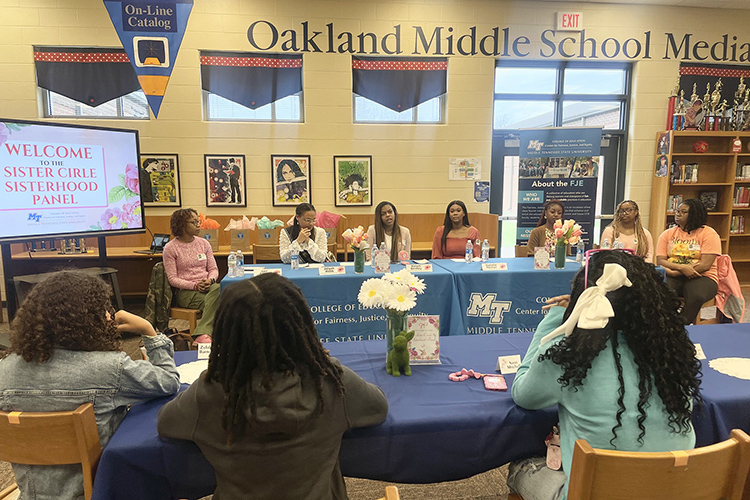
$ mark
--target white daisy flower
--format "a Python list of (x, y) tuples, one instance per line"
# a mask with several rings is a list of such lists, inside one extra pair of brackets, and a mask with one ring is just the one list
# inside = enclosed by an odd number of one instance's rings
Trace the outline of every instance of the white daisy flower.
[(410, 279), (405, 283), (418, 294), (422, 294), (425, 290), (426, 286), (423, 280), (415, 276), (410, 274)]
[(379, 307), (383, 304), (387, 285), (381, 279), (371, 278), (362, 283), (358, 296), (358, 300), (363, 306), (368, 308)]
[(410, 277), (414, 277), (407, 269), (403, 269), (395, 273), (387, 273), (384, 275), (384, 279), (396, 283), (405, 283), (409, 281)]
[(393, 309), (399, 311), (407, 311), (413, 308), (416, 304), (416, 293), (406, 285), (394, 285), (386, 294), (384, 302), (384, 306), (389, 309)]

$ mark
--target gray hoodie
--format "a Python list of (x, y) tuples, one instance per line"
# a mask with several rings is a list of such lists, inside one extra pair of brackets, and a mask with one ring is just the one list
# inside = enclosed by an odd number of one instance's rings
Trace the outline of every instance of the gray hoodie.
[(384, 421), (388, 411), (388, 403), (380, 388), (365, 381), (333, 357), (334, 364), (343, 368), (344, 397), (337, 395), (334, 385), (327, 379), (323, 384), (324, 412), (319, 415), (315, 412), (318, 404), (314, 380), (298, 372), (291, 375), (278, 374), (273, 377), (273, 388), (268, 392), (255, 383), (252, 396), (256, 402), (256, 414), (252, 416), (249, 407), (244, 411), (248, 421), (244, 436), (227, 446), (227, 434), (220, 425), (225, 393), (219, 383), (205, 381), (205, 373), (187, 390), (163, 407), (158, 418), (158, 431), (161, 436), (195, 441), (215, 470), (217, 482), (214, 500), (248, 499), (347, 499), (346, 491), (338, 460), (342, 436), (349, 428), (375, 425)]

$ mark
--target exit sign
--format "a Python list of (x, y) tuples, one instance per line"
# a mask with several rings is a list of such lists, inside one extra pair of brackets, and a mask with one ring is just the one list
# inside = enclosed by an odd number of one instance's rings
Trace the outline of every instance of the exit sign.
[(557, 31), (580, 31), (583, 29), (582, 18), (582, 12), (557, 12)]

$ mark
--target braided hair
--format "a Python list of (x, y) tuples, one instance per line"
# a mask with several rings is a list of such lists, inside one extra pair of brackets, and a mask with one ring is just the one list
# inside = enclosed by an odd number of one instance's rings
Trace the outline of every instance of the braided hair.
[(256, 402), (253, 396), (253, 390), (267, 391), (273, 389), (273, 376), (279, 374), (290, 375), (295, 374), (314, 380), (318, 400), (317, 415), (324, 412), (323, 383), (327, 378), (333, 385), (338, 395), (343, 397), (342, 369), (334, 365), (319, 339), (309, 307), (301, 291), (289, 280), (273, 273), (268, 273), (229, 286), (222, 292), (213, 330), (213, 343), (205, 380), (220, 383), (225, 393), (221, 427), (228, 432), (227, 443), (231, 445), (233, 437), (243, 437), (247, 421), (245, 411), (249, 407), (251, 416), (256, 416)]
[(637, 240), (636, 251), (636, 255), (645, 258), (648, 253), (648, 242), (640, 218), (639, 208), (636, 202), (629, 200), (624, 200), (616, 207), (616, 216), (610, 225), (613, 230), (613, 241), (619, 237), (621, 229), (620, 224), (620, 216), (622, 208), (624, 204), (632, 204), (637, 213), (634, 222), (635, 236)]
[[(676, 433), (688, 433), (691, 429), (692, 404), (694, 400), (701, 405), (700, 387), (701, 363), (695, 357), (695, 346), (689, 338), (683, 322), (677, 311), (679, 304), (677, 296), (669, 290), (660, 274), (641, 258), (626, 252), (614, 251), (602, 251), (593, 255), (589, 263), (589, 286), (593, 286), (603, 273), (604, 263), (616, 263), (625, 268), (632, 285), (607, 293), (615, 314), (602, 330), (583, 330), (576, 326), (572, 334), (551, 347), (537, 359), (541, 362), (546, 359), (561, 366), (563, 373), (557, 381), (564, 387), (576, 388), (582, 385), (594, 359), (610, 342), (619, 383), (617, 420), (612, 429), (613, 437), (610, 442), (613, 446), (625, 412), (624, 401), (625, 389), (620, 352), (623, 348), (631, 351), (638, 369), (639, 391), (637, 424), (640, 430), (638, 441), (642, 443), (646, 432), (644, 424), (650, 397), (655, 389), (664, 405), (672, 431)], [(584, 273), (583, 268), (574, 278), (570, 303), (564, 315), (564, 321), (569, 317), (584, 288)], [(620, 346), (618, 333), (622, 335), (626, 345)]]

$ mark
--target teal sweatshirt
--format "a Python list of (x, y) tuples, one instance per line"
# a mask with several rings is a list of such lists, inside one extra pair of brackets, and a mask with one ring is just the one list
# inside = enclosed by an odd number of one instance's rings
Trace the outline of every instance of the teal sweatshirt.
[(538, 362), (538, 356), (565, 336), (559, 336), (540, 346), (541, 339), (561, 324), (565, 308), (553, 306), (538, 326), (533, 339), (512, 384), (512, 395), (516, 404), (527, 409), (541, 409), (558, 404), (561, 435), (561, 447), (563, 468), (568, 477), (565, 488), (566, 496), (574, 446), (576, 439), (586, 439), (592, 447), (625, 451), (667, 451), (692, 449), (695, 445), (695, 434), (692, 428), (688, 434), (673, 433), (668, 424), (668, 416), (661, 399), (654, 389), (645, 410), (647, 417), (644, 423), (646, 431), (642, 446), (637, 440), (639, 433), (637, 404), (639, 395), (637, 366), (622, 334), (618, 337), (618, 351), (621, 357), (625, 391), (624, 402), (625, 412), (622, 416), (622, 426), (617, 429), (617, 438), (610, 444), (616, 419), (619, 385), (611, 342), (593, 360), (582, 385), (575, 390), (569, 387), (565, 388), (557, 381), (562, 374), (561, 367), (549, 360)]

